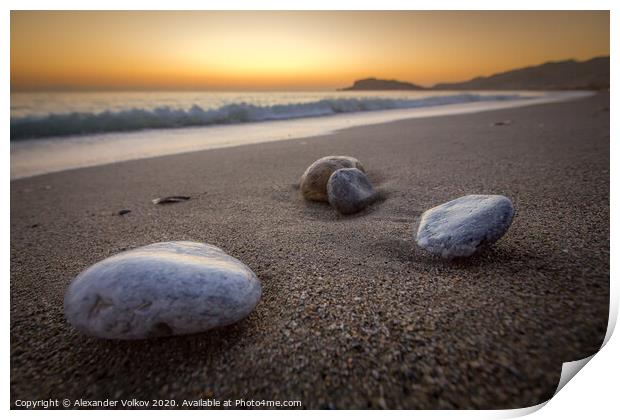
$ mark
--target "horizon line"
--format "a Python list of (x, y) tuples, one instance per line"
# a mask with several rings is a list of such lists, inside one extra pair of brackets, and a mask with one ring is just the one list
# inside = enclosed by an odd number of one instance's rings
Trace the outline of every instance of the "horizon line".
[[(53, 85), (31, 86), (14, 86), (10, 85), (10, 93), (60, 92), (143, 92), (148, 91), (171, 92), (199, 91), (212, 92), (305, 92), (341, 91), (349, 87), (319, 87), (315, 88), (307, 87), (258, 87), (216, 87), (204, 85), (189, 86), (185, 85), (154, 85), (150, 86), (130, 85), (94, 85), (90, 86), (82, 85)], [(610, 54), (606, 55), (596, 55), (587, 59), (579, 60), (573, 57), (565, 59), (546, 61), (501, 71), (486, 75), (478, 75), (466, 80), (461, 80), (453, 82), (437, 82), (431, 85), (426, 85), (407, 80), (401, 80), (393, 78), (383, 78), (371, 76), (355, 79), (351, 82), (370, 79), (395, 81), (413, 84), (420, 86), (421, 90), (434, 90), (438, 85), (465, 83), (479, 78), (490, 77), (505, 73), (551, 64), (570, 62), (582, 63), (598, 59), (610, 58)]]

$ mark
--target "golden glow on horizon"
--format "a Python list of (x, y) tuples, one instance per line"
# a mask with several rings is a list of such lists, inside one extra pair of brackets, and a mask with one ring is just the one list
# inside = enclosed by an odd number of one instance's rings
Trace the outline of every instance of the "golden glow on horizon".
[(330, 89), (348, 86), (356, 79), (371, 77), (403, 80), (428, 86), (440, 82), (459, 81), (525, 66), (572, 58), (580, 60), (609, 54), (609, 12), (441, 12), (111, 12), (47, 12), (13, 11), (11, 15), (11, 89), (66, 88), (148, 88), (267, 89)]

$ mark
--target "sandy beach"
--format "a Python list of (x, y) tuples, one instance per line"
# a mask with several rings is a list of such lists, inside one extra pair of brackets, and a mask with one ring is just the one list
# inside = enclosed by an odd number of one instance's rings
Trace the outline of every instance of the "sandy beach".
[[(609, 94), (601, 93), (586, 99), (471, 114), (416, 119), (346, 129), (330, 135), (158, 157), (54, 173), (11, 181), (11, 401), (43, 399), (135, 399), (300, 400), (303, 408), (365, 409), (522, 408), (550, 399), (558, 385), (562, 363), (589, 356), (600, 348), (607, 327), (609, 296)], [(214, 244), (247, 264), (262, 281), (263, 297), (251, 316), (236, 325), (195, 335), (139, 341), (107, 341), (79, 335), (63, 318), (63, 292), (74, 277), (87, 266), (116, 253), (157, 241), (188, 240)], [(414, 234), (421, 215), (426, 209), (466, 194), (503, 194), (512, 200), (518, 212), (509, 231), (493, 248), (468, 260), (445, 261), (431, 257), (414, 244)], [(356, 216), (342, 217), (326, 204), (304, 202), (297, 187), (300, 175), (315, 159), (328, 155), (349, 155), (360, 159), (383, 198)], [(188, 201), (159, 207), (150, 200), (167, 195), (190, 195)], [(132, 210), (120, 217), (120, 209)]]

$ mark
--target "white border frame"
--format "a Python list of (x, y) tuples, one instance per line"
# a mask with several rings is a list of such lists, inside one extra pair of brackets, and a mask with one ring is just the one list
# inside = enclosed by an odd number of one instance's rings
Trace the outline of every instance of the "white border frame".
[[(610, 418), (611, 413), (617, 414), (616, 390), (619, 348), (618, 339), (611, 337), (617, 319), (618, 305), (618, 287), (615, 274), (617, 263), (615, 224), (617, 213), (613, 205), (617, 196), (617, 172), (612, 164), (618, 161), (618, 140), (617, 131), (612, 124), (610, 135), (610, 153), (611, 165), (610, 180), (611, 208), (610, 221), (611, 269), (610, 273), (611, 289), (610, 318), (605, 348), (592, 359), (578, 375), (578, 379), (571, 381), (550, 401), (539, 406), (515, 410), (477, 411), (393, 411), (384, 414), (371, 411), (351, 411), (323, 412), (320, 416), (362, 418), (376, 414), (396, 418), (496, 418), (516, 417), (534, 412), (546, 405), (545, 409), (536, 413), (537, 418), (549, 418), (558, 417), (582, 419), (586, 416), (596, 418)], [(618, 19), (611, 1), (591, 0), (587, 2), (570, 0), (561, 2), (524, 0), (498, 3), (491, 1), (473, 0), (465, 3), (461, 1), (421, 2), (384, 0), (380, 2), (358, 1), (299, 1), (294, 4), (284, 1), (266, 1), (230, 0), (218, 3), (201, 1), (179, 0), (172, 2), (157, 1), (97, 0), (86, 3), (67, 0), (56, 1), (52, 4), (47, 1), (37, 0), (11, 1), (5, 2), (7, 10), (2, 17), (3, 25), (2, 35), (6, 58), (10, 49), (10, 10), (44, 10), (48, 9), (69, 10), (149, 10), (200, 10), (204, 9), (221, 10), (248, 9), (277, 10), (341, 10), (346, 9), (369, 10), (611, 10), (610, 27), (612, 41), (618, 39)], [(3, 273), (10, 273), (10, 207), (5, 204), (2, 208), (2, 228)], [(5, 117), (2, 121), (4, 134), (9, 132), (10, 99), (10, 67), (5, 59), (1, 69), (4, 81)], [(3, 365), (5, 381), (1, 387), (7, 401), (6, 408), (10, 407), (10, 353), (7, 339), (2, 349)], [(39, 411), (29, 412), (12, 410), (9, 415), (23, 417), (48, 416), (62, 418), (85, 415), (76, 411)], [(2, 187), (5, 199), (10, 193), (10, 146), (8, 140), (3, 146), (3, 169), (5, 182)], [(227, 418), (241, 416), (246, 412), (213, 411), (205, 412), (194, 410), (183, 413), (188, 417), (201, 418), (205, 416)], [(146, 411), (130, 412), (124, 411), (113, 415), (124, 417), (168, 418), (170, 413), (163, 411)], [(252, 411), (251, 416), (260, 419), (272, 419), (290, 415), (288, 411)], [(9, 274), (5, 278), (5, 296), (6, 308), (10, 308), (10, 295)], [(615, 43), (611, 42), (611, 62), (612, 74), (618, 74), (612, 70), (618, 67), (614, 51)], [(99, 418), (110, 415), (104, 411), (91, 411), (87, 415)], [(3, 324), (9, 326), (10, 309), (2, 312)], [(615, 111), (617, 103), (616, 94), (611, 94), (611, 109)], [(304, 417), (313, 416), (313, 412), (294, 412), (294, 416)], [(6, 336), (10, 339), (10, 329), (7, 328)]]

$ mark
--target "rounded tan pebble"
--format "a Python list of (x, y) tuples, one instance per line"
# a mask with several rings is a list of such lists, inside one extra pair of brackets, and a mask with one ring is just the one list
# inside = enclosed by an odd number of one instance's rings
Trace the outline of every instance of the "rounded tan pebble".
[(321, 201), (328, 202), (327, 189), (327, 184), (330, 177), (336, 170), (347, 168), (356, 168), (365, 173), (365, 171), (361, 163), (355, 158), (347, 156), (327, 156), (319, 159), (309, 166), (301, 177), (300, 186), (301, 193), (306, 200), (313, 201)]

